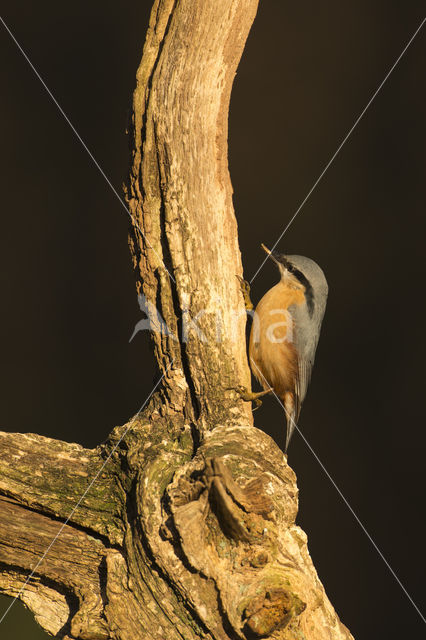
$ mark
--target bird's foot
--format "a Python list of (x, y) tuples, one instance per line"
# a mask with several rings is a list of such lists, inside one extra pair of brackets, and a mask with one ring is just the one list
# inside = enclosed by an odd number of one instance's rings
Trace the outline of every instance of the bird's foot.
[(253, 310), (253, 304), (250, 297), (250, 286), (249, 282), (245, 280), (241, 277), (238, 275), (236, 275), (239, 281), (242, 294), (243, 294), (244, 301), (246, 310)]
[(234, 389), (236, 391), (243, 401), (249, 402), (253, 402), (254, 406), (253, 411), (259, 408), (262, 404), (260, 397), (272, 392), (274, 389), (270, 388), (260, 392), (253, 392), (242, 386), (239, 386)]

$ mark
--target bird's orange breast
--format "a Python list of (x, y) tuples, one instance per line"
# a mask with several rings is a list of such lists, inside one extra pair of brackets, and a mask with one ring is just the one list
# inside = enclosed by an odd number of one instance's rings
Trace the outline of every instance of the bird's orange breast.
[(282, 399), (287, 391), (294, 391), (297, 372), (297, 353), (294, 343), (294, 323), (288, 308), (294, 304), (299, 305), (305, 303), (304, 286), (294, 286), (281, 281), (266, 293), (257, 306), (254, 315), (250, 338), (249, 352), (251, 368), (255, 376), (265, 389), (270, 385)]

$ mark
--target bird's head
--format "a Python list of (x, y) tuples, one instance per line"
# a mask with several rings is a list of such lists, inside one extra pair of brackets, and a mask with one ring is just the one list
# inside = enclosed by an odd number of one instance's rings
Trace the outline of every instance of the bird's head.
[(324, 273), (317, 263), (309, 258), (302, 256), (281, 254), (276, 251), (270, 251), (263, 243), (261, 246), (278, 267), (282, 281), (298, 286), (303, 285), (307, 296), (312, 299), (322, 300), (326, 300), (328, 292), (328, 285)]

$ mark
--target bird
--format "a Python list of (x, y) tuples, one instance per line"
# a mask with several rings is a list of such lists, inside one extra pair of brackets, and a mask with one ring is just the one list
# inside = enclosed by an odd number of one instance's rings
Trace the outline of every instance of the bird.
[(317, 263), (307, 257), (295, 255), (283, 255), (275, 251), (271, 251), (262, 244), (263, 248), (279, 269), (280, 281), (265, 293), (254, 310), (249, 345), (249, 359), (253, 374), (265, 390), (251, 395), (253, 399), (271, 392), (277, 395), (284, 407), (286, 415), (286, 453), (297, 422), (310, 380), (328, 295), (328, 285), (324, 273)]

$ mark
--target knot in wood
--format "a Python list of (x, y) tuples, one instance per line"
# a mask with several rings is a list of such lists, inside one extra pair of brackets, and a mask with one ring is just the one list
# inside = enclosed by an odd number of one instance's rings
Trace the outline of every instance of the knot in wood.
[(244, 612), (246, 635), (258, 638), (270, 636), (273, 632), (286, 627), (293, 618), (299, 615), (305, 610), (306, 606), (296, 595), (282, 588), (277, 588), (266, 591), (264, 595), (254, 598), (247, 607)]

